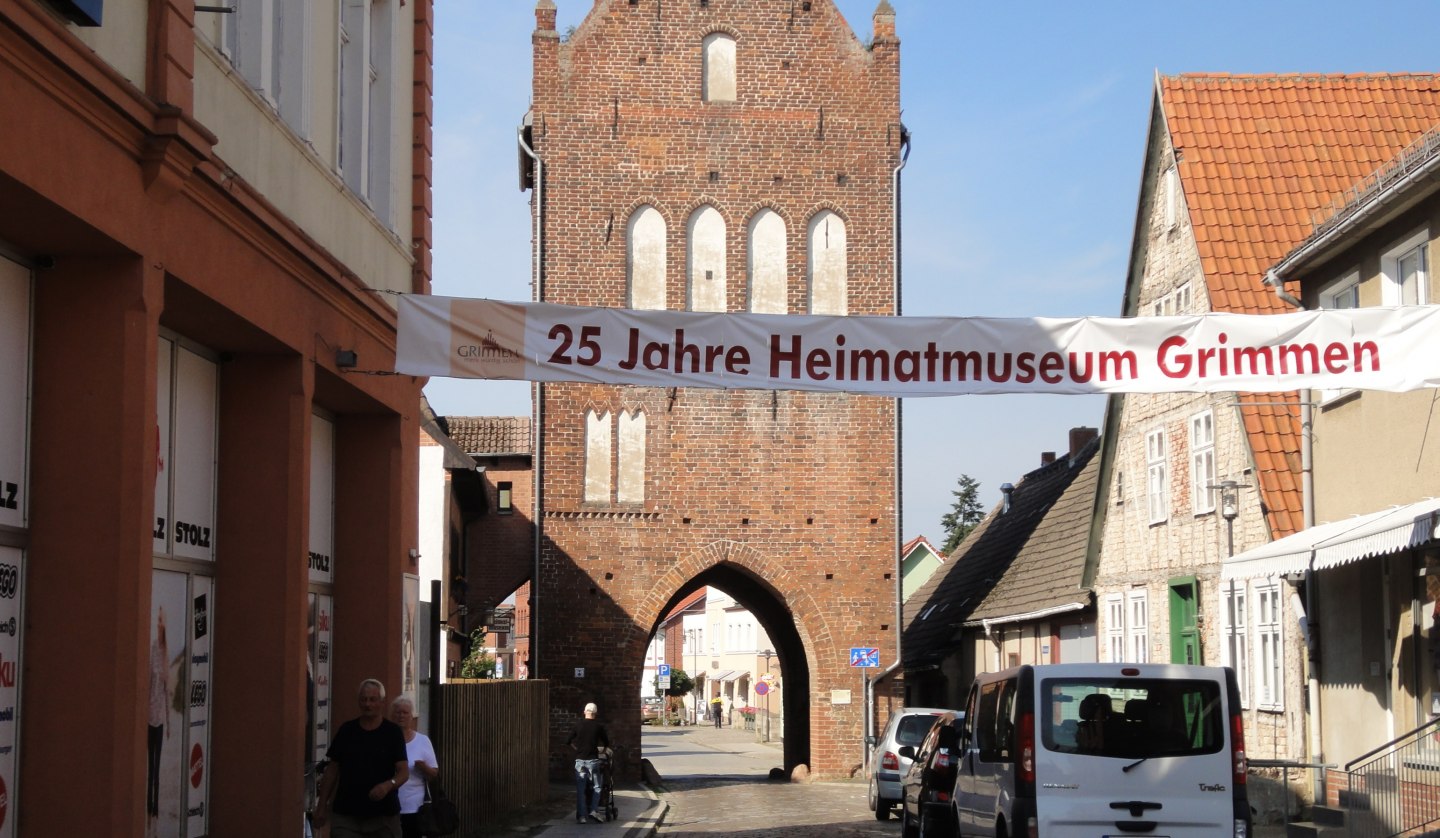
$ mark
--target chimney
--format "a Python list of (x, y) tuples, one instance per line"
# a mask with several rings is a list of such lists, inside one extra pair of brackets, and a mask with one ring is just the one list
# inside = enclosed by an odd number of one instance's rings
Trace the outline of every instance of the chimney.
[(1052, 464), (1056, 459), (1056, 453), (1052, 451), (1048, 451), (1046, 452), (1042, 452), (1041, 459), (1041, 467)]
[(1084, 426), (1071, 429), (1069, 433), (1069, 458), (1073, 460), (1082, 449), (1098, 438), (1098, 429)]

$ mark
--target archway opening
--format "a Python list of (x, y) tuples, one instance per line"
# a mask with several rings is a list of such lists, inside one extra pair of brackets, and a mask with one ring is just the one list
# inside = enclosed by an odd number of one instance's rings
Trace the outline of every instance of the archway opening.
[[(664, 751), (659, 733), (676, 724), (675, 735), (696, 724), (714, 725), (717, 712), (722, 726), (745, 734), (730, 741), (752, 740), (775, 746), (772, 767), (782, 767), (788, 773), (795, 765), (810, 764), (810, 669), (803, 642), (790, 610), (777, 592), (762, 579), (735, 564), (720, 563), (698, 574), (673, 594), (652, 626), (641, 677), (642, 721), (657, 754)], [(691, 688), (661, 704), (658, 719), (645, 710), (646, 696), (653, 704), (661, 664), (668, 665), (673, 676), (681, 672), (691, 680)], [(734, 772), (707, 770), (698, 763), (667, 760), (672, 775)]]

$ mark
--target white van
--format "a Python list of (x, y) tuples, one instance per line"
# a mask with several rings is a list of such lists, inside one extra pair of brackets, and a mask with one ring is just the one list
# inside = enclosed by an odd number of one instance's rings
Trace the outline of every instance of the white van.
[(1077, 663), (1018, 667), (977, 677), (968, 695), (953, 804), (960, 835), (1010, 838), (1072, 836), (1127, 836), (1131, 838), (1188, 838), (1192, 836), (1250, 838), (1252, 825), (1246, 790), (1246, 765), (1237, 681), (1230, 668), (1159, 664)]

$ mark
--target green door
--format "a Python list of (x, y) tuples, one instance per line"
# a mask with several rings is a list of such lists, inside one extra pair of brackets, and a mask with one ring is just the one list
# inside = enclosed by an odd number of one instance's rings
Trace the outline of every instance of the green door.
[(1203, 663), (1200, 640), (1198, 590), (1195, 576), (1171, 580), (1169, 584), (1170, 594), (1170, 643), (1172, 663), (1198, 665)]

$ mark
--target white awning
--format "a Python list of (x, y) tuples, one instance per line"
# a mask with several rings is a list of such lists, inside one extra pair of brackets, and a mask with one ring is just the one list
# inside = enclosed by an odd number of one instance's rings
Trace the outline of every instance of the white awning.
[(1222, 566), (1221, 579), (1237, 579), (1278, 575), (1331, 568), (1370, 557), (1388, 554), (1427, 544), (1435, 539), (1440, 523), (1440, 499), (1430, 499), (1319, 525), (1226, 559)]
[(750, 674), (743, 670), (736, 670), (728, 672), (721, 680), (727, 682), (735, 681), (748, 676)]

